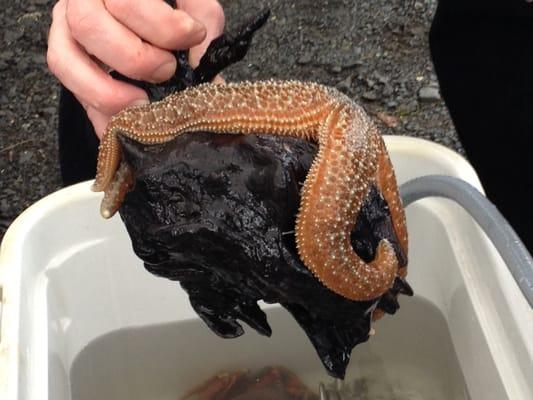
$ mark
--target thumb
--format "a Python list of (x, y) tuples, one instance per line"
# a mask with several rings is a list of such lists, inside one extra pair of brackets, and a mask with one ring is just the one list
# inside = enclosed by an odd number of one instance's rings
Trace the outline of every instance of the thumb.
[(223, 8), (217, 0), (179, 0), (177, 3), (178, 7), (203, 24), (206, 28), (206, 36), (203, 42), (198, 45), (191, 48), (189, 52), (189, 61), (192, 67), (198, 66), (200, 60), (212, 40), (216, 38), (222, 34), (224, 27), (225, 20)]

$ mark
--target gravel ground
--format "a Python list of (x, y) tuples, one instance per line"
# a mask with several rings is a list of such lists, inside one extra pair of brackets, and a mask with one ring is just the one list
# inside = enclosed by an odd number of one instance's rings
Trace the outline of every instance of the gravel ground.
[[(418, 136), (433, 140), (462, 152), (446, 109), (438, 95), (438, 88), (429, 56), (427, 36), (436, 0), (328, 0), (270, 1), (223, 0), (230, 28), (264, 6), (270, 6), (272, 14), (267, 26), (257, 35), (253, 46), (245, 60), (227, 70), (226, 77), (230, 80), (274, 78), (312, 80), (335, 86), (361, 103), (377, 120), (386, 134)], [(60, 188), (56, 137), (58, 84), (47, 70), (45, 59), (46, 41), (52, 1), (42, 0), (11, 1), (1, 0), (0, 68), (1, 79), (0, 104), (0, 239), (14, 218), (27, 207), (47, 194)]]

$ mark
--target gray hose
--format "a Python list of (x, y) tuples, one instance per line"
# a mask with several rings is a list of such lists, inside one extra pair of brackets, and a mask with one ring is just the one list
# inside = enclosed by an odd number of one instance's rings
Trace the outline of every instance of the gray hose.
[(422, 198), (438, 196), (453, 200), (462, 206), (474, 219), (485, 232), (499, 252), (528, 302), (533, 309), (533, 260), (530, 254), (514, 230), (493, 204), (475, 188), (466, 182), (460, 179), (448, 176), (431, 175), (414, 179), (403, 184), (400, 188), (400, 193), (405, 207)]

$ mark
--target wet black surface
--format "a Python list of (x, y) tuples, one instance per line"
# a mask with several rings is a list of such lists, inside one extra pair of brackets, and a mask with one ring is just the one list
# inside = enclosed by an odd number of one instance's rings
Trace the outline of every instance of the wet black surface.
[[(266, 336), (272, 334), (265, 315), (256, 304), (259, 299), (269, 303), (279, 303), (291, 313), (308, 335), (328, 371), (335, 376), (342, 377), (354, 346), (368, 339), (372, 309), (377, 305), (391, 315), (399, 307), (395, 296), (400, 292), (408, 294), (411, 289), (398, 278), (393, 289), (381, 298), (366, 302), (349, 301), (324, 287), (299, 260), (295, 244), (294, 226), (300, 198), (300, 189), (316, 151), (316, 145), (298, 139), (269, 136), (250, 136), (196, 133), (181, 135), (168, 145), (146, 146), (122, 138), (126, 158), (136, 172), (135, 188), (127, 195), (120, 212), (132, 240), (134, 250), (150, 272), (179, 282), (189, 295), (192, 306), (208, 326), (218, 335), (229, 338), (243, 334), (239, 319)], [(364, 259), (373, 259), (376, 244), (383, 238), (389, 239), (399, 250), (386, 203), (376, 189), (370, 191), (351, 238), (353, 246)], [(405, 255), (398, 251), (398, 257), (405, 266)]]

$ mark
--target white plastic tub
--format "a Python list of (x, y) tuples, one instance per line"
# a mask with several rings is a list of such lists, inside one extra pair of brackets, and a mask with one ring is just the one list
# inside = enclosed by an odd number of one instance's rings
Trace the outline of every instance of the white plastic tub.
[[(320, 380), (328, 380), (312, 347), (302, 332), (283, 309), (270, 306), (268, 314), (274, 333), (270, 340), (249, 331), (242, 337), (234, 340), (219, 339), (199, 321), (178, 284), (148, 274), (132, 252), (128, 236), (118, 217), (106, 222), (98, 214), (100, 195), (90, 192), (87, 182), (54, 193), (32, 206), (19, 217), (6, 234), (0, 251), (0, 286), (2, 290), (2, 313), (0, 333), (0, 400), (143, 400), (174, 399), (221, 369), (258, 368), (269, 365), (284, 365), (298, 373), (311, 388), (316, 389)], [(348, 380), (361, 378), (369, 399), (416, 399), (533, 400), (533, 314), (504, 264), (470, 217), (448, 200), (426, 199), (407, 208), (410, 239), (409, 281), (417, 294), (412, 298), (402, 297), (400, 313), (375, 324), (376, 336), (354, 350)], [(439, 173), (459, 177), (480, 188), (478, 178), (465, 160), (453, 152), (433, 143), (407, 137), (387, 137), (387, 142), (400, 182), (422, 175)]]

